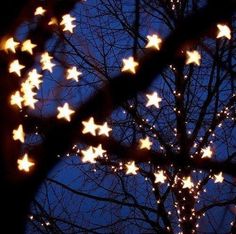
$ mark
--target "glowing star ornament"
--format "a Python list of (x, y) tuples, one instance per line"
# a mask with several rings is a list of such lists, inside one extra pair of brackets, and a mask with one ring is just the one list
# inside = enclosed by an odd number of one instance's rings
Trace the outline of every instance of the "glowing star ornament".
[(27, 172), (31, 171), (30, 170), (30, 166), (31, 167), (35, 165), (35, 163), (29, 160), (28, 155), (29, 154), (25, 154), (22, 159), (19, 159), (17, 160), (18, 168), (21, 172), (21, 170)]
[(187, 57), (186, 64), (191, 64), (193, 63), (199, 66), (200, 64), (201, 56), (198, 51), (194, 50), (195, 51), (187, 51), (186, 54), (187, 52)]
[(24, 93), (23, 97), (24, 99), (24, 106), (31, 107), (29, 108), (35, 109), (35, 105), (38, 100), (34, 98), (36, 97), (33, 97), (37, 94), (36, 93), (32, 91), (27, 91), (29, 92)]
[(39, 15), (43, 16), (44, 15), (46, 11), (43, 7), (39, 6), (40, 7), (37, 7), (34, 13), (35, 16)]
[(57, 108), (59, 112), (57, 116), (58, 120), (59, 119), (63, 118), (69, 122), (71, 120), (71, 116), (75, 111), (71, 109), (70, 108), (68, 104), (69, 103), (65, 103), (62, 107), (59, 107)]
[(23, 42), (21, 50), (24, 52), (27, 52), (31, 54), (32, 55), (33, 54), (33, 50), (36, 46), (36, 44), (33, 44), (29, 38), (28, 40), (27, 40)]
[(79, 77), (82, 73), (78, 71), (76, 67), (74, 66), (72, 67), (67, 70), (67, 74), (66, 78), (69, 80), (70, 79), (74, 80), (78, 82), (78, 78), (79, 80), (78, 75)]
[(50, 53), (46, 52), (41, 55), (40, 63), (41, 61), (42, 68), (43, 70), (47, 70), (51, 72), (52, 72), (52, 70), (55, 65), (55, 64), (51, 62), (51, 61), (53, 57), (48, 54)]
[(102, 125), (98, 125), (98, 135), (103, 135), (109, 137), (109, 132), (113, 130), (108, 126), (107, 122), (106, 122)]
[(166, 179), (166, 175), (165, 177), (163, 170), (161, 170), (156, 173), (154, 173), (155, 179), (154, 183), (164, 183)]
[(14, 54), (16, 51), (17, 46), (18, 48), (19, 42), (14, 41), (14, 38), (12, 37), (8, 39), (7, 39), (4, 44), (4, 48), (5, 50), (9, 50), (13, 52)]
[(21, 71), (24, 67), (25, 69), (25, 66), (20, 64), (18, 60), (17, 59), (13, 61), (9, 66), (9, 73), (15, 73), (19, 76), (21, 76)]
[(89, 133), (94, 136), (96, 135), (96, 131), (98, 127), (95, 123), (94, 120), (93, 116), (92, 118), (91, 116), (88, 121), (82, 121), (82, 123), (84, 127), (82, 131), (83, 134)]
[(148, 136), (146, 138), (142, 139), (139, 140), (139, 148), (141, 149), (145, 149), (150, 150), (153, 143), (151, 142)]
[(131, 55), (128, 59), (124, 59), (122, 60), (123, 62), (123, 66), (121, 70), (122, 72), (127, 71), (132, 73), (135, 74), (136, 70), (137, 65), (138, 67), (138, 62), (134, 61), (134, 59)]
[(183, 181), (183, 188), (187, 188), (191, 189), (194, 185), (192, 181), (191, 182), (191, 177), (189, 176), (184, 178), (183, 177), (182, 183)]
[(217, 38), (220, 38), (225, 37), (230, 40), (231, 38), (231, 31), (229, 27), (227, 25), (217, 24), (217, 27), (219, 31), (218, 30)]
[(82, 158), (82, 162), (86, 163), (88, 162), (93, 164), (97, 162), (96, 161), (97, 155), (95, 154), (92, 146), (91, 146), (85, 150), (82, 150), (81, 152), (83, 156)]
[(222, 176), (222, 172), (218, 173), (220, 174), (215, 174), (214, 177), (214, 183), (222, 183), (224, 179), (223, 174)]
[(134, 161), (131, 162), (129, 162), (126, 164), (125, 165), (127, 169), (126, 172), (126, 174), (131, 174), (136, 175), (138, 170), (139, 170), (138, 166), (137, 168)]
[(100, 143), (97, 147), (93, 147), (94, 153), (96, 157), (103, 157), (103, 156), (106, 152), (107, 151), (103, 149), (101, 144)]
[(159, 104), (161, 101), (162, 100), (159, 96), (157, 92), (153, 92), (152, 94), (147, 94), (146, 96), (148, 99), (148, 103), (147, 101), (146, 107), (152, 106), (156, 106), (154, 107), (159, 108)]
[(27, 79), (30, 84), (32, 87), (37, 87), (35, 88), (39, 89), (39, 86), (42, 82), (43, 81), (39, 79), (43, 76), (42, 75), (38, 73), (36, 69), (34, 69), (32, 70), (28, 73), (28, 77)]
[(10, 103), (11, 105), (15, 105), (19, 107), (20, 108), (22, 108), (22, 103), (24, 99), (20, 94), (19, 90), (18, 92), (17, 90), (12, 96), (11, 94)]
[(155, 34), (151, 35), (149, 35), (147, 36), (148, 42), (146, 46), (146, 48), (153, 48), (157, 50), (160, 50), (160, 45), (162, 41), (162, 39)]
[(60, 26), (61, 24), (64, 28), (63, 27), (63, 31), (70, 31), (68, 32), (73, 33), (73, 28), (77, 26), (73, 24), (73, 21), (77, 19), (73, 17), (69, 14), (67, 14), (62, 17), (62, 21), (60, 22)]
[(23, 143), (24, 143), (24, 141), (25, 135), (23, 130), (23, 126), (20, 124), (17, 129), (14, 129), (13, 132), (13, 138), (16, 142), (18, 140)]
[(209, 146), (205, 148), (204, 147), (201, 151), (202, 153), (202, 157), (200, 158), (211, 158), (213, 153), (210, 146)]

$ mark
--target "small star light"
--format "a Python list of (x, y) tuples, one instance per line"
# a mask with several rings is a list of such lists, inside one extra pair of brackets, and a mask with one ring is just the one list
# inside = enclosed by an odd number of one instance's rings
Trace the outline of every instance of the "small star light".
[(18, 60), (15, 60), (10, 64), (9, 69), (9, 73), (15, 73), (19, 76), (21, 76), (21, 71), (25, 66), (20, 64)]
[(83, 134), (89, 133), (93, 135), (94, 137), (96, 134), (96, 129), (99, 127), (95, 124), (94, 119), (93, 117), (90, 117), (88, 121), (82, 121), (83, 126), (84, 124), (84, 129), (82, 131)]
[(68, 121), (72, 120), (71, 119), (71, 113), (72, 115), (75, 111), (70, 109), (68, 103), (66, 103), (61, 107), (59, 107), (57, 108), (59, 112), (57, 116), (58, 119), (64, 118), (65, 119)]
[(156, 173), (154, 173), (155, 179), (154, 183), (160, 183), (158, 182), (163, 183), (164, 183), (166, 179), (166, 175), (165, 177), (163, 170), (161, 170)]
[(37, 94), (36, 93), (32, 91), (32, 85), (28, 82), (30, 81), (27, 81), (21, 84), (21, 90), (23, 94), (24, 104), (24, 105), (32, 108), (33, 109), (35, 108), (35, 104), (38, 100), (33, 97)]
[(148, 42), (146, 46), (146, 48), (154, 48), (158, 50), (160, 50), (160, 44), (162, 41), (162, 39), (155, 34), (151, 35), (149, 35), (147, 36)]
[(122, 60), (123, 62), (123, 66), (121, 70), (122, 72), (127, 71), (131, 72), (131, 73), (135, 74), (136, 70), (135, 70), (138, 65), (138, 62), (134, 61), (134, 59), (131, 55), (128, 59), (124, 59)]
[(31, 54), (32, 56), (33, 52), (34, 51), (32, 51), (34, 47), (35, 49), (36, 45), (37, 44), (33, 44), (29, 38), (28, 40), (27, 40), (23, 42), (21, 50), (24, 52), (27, 52)]
[(23, 130), (23, 126), (20, 124), (18, 128), (13, 130), (13, 138), (15, 141), (18, 140), (23, 143), (24, 143), (24, 139), (25, 135)]
[(81, 151), (83, 156), (82, 158), (82, 162), (87, 163), (85, 162), (96, 163), (96, 160), (95, 160), (97, 156), (94, 152), (93, 147), (91, 146), (89, 147), (85, 150), (83, 150)]
[(199, 66), (200, 64), (201, 55), (200, 55), (198, 51), (194, 50), (195, 51), (187, 51), (187, 59), (186, 64), (189, 64), (194, 63)]
[(187, 188), (191, 189), (194, 185), (192, 181), (191, 182), (191, 177), (189, 176), (187, 177), (186, 177), (182, 180), (183, 184), (183, 188)]
[(153, 143), (151, 142), (148, 136), (146, 138), (142, 139), (139, 140), (139, 148), (141, 149), (145, 149), (150, 150)]
[(215, 174), (214, 177), (214, 183), (222, 183), (224, 179), (223, 174), (222, 176), (222, 172), (218, 173), (220, 174)]
[(231, 31), (229, 27), (227, 25), (217, 24), (217, 27), (219, 31), (218, 30), (217, 38), (225, 37), (230, 40), (231, 38)]
[(103, 149), (101, 144), (100, 143), (97, 147), (93, 147), (94, 153), (96, 156), (97, 157), (103, 157), (103, 156), (106, 152), (107, 151)]
[(153, 105), (157, 108), (159, 108), (159, 101), (160, 103), (162, 99), (160, 98), (157, 92), (153, 92), (152, 94), (147, 94), (146, 96), (148, 99), (148, 103), (147, 101), (146, 107), (152, 106)]
[(134, 161), (130, 162), (129, 162), (126, 164), (125, 165), (127, 169), (126, 172), (126, 174), (131, 174), (136, 175), (137, 174), (137, 170), (139, 170), (138, 166), (137, 168)]
[(201, 158), (211, 158), (213, 153), (210, 147), (211, 146), (209, 146), (201, 150), (201, 151), (203, 154)]
[(42, 66), (43, 71), (44, 70), (47, 70), (51, 72), (52, 72), (52, 68), (56, 65), (50, 61), (52, 60), (50, 59), (54, 58), (47, 53), (49, 52), (46, 52), (42, 54), (41, 57), (40, 61)]
[(72, 79), (78, 82), (78, 75), (79, 77), (82, 73), (80, 71), (76, 70), (78, 69), (74, 66), (72, 67), (67, 70), (67, 74), (66, 78), (69, 80), (70, 79)]
[(16, 91), (12, 96), (11, 94), (10, 104), (12, 105), (16, 105), (20, 108), (22, 108), (22, 103), (24, 99), (23, 100), (23, 96), (22, 98), (19, 91)]
[(18, 159), (17, 161), (18, 165), (18, 169), (21, 171), (22, 170), (26, 172), (29, 172), (30, 171), (30, 167), (34, 166), (35, 164), (35, 163), (30, 161), (27, 154), (25, 154), (22, 159)]
[(19, 42), (14, 41), (14, 38), (12, 37), (8, 39), (7, 39), (4, 44), (4, 48), (5, 50), (9, 50), (13, 52), (14, 53), (17, 51), (15, 50), (16, 48), (19, 44)]
[(35, 88), (39, 89), (39, 86), (42, 82), (43, 81), (39, 79), (43, 76), (42, 75), (38, 73), (36, 69), (34, 69), (32, 70), (28, 73), (28, 79), (27, 79), (30, 84), (32, 87), (37, 87)]
[(98, 131), (99, 129), (98, 134), (99, 135), (104, 135), (108, 137), (109, 137), (109, 132), (112, 131), (112, 128), (109, 127), (106, 121), (103, 125), (98, 125)]
[(67, 14), (62, 17), (62, 22), (61, 20), (60, 25), (64, 26), (63, 31), (68, 31), (72, 33), (73, 33), (73, 28), (77, 26), (75, 25), (71, 22), (77, 19), (73, 17), (72, 18), (70, 14)]
[(42, 15), (44, 15), (46, 11), (43, 7), (39, 6), (40, 7), (37, 7), (34, 13), (35, 16), (40, 15), (44, 16)]

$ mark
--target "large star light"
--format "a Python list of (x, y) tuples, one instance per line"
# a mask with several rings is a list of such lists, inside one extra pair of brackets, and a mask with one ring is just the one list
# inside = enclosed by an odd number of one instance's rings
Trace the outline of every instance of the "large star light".
[(160, 49), (160, 45), (162, 41), (162, 40), (158, 35), (154, 34), (153, 35), (149, 35), (147, 36), (148, 42), (146, 46), (146, 48), (156, 48), (154, 49), (158, 50)]
[(132, 56), (127, 59), (123, 59), (122, 62), (123, 60), (123, 66), (121, 70), (122, 72), (127, 71), (132, 73), (135, 74), (136, 70), (137, 65), (138, 67), (138, 62), (134, 61), (134, 59)]
[(69, 122), (71, 120), (71, 116), (75, 111), (71, 109), (70, 108), (68, 103), (66, 103), (62, 106), (57, 108), (59, 113), (58, 112), (57, 118), (59, 119), (63, 118)]
[(22, 170), (26, 172), (29, 172), (30, 171), (30, 167), (34, 166), (35, 164), (35, 163), (29, 160), (28, 155), (29, 154), (23, 154), (25, 155), (21, 158), (23, 159), (19, 159), (17, 160), (18, 168), (20, 171)]
[(162, 100), (159, 96), (157, 92), (153, 92), (152, 94), (147, 94), (146, 96), (148, 99), (148, 103), (147, 101), (146, 107), (152, 106), (156, 106), (154, 107), (159, 108), (159, 104), (161, 101)]

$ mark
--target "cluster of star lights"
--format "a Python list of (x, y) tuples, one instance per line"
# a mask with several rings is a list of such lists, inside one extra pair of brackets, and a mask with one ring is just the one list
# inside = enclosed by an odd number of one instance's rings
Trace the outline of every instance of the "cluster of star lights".
[[(56, 64), (49, 52), (45, 51), (40, 56), (40, 69), (34, 68), (26, 72), (26, 66), (20, 63), (17, 58), (12, 60), (9, 64), (9, 72), (15, 80), (20, 78), (23, 70), (25, 75), (19, 89), (12, 93), (9, 100), (10, 104), (20, 110), (24, 107), (34, 109), (38, 101), (37, 94), (43, 81), (43, 72), (46, 71), (52, 73)], [(34, 56), (34, 49), (38, 46), (28, 39), (22, 42), (16, 41), (13, 37), (9, 37), (1, 42), (1, 49), (7, 53), (16, 54), (16, 51), (20, 49), (23, 52)], [(93, 136), (99, 136), (108, 137), (112, 130), (105, 121), (103, 124), (96, 124), (94, 118), (90, 117), (89, 119), (82, 121), (83, 129), (81, 134), (90, 134)], [(77, 151), (81, 153), (81, 162), (94, 164), (98, 158), (107, 158), (106, 150), (104, 150), (102, 145), (100, 144), (96, 147), (90, 146), (86, 149)], [(57, 18), (51, 18), (47, 25), (57, 25), (58, 28), (67, 33), (73, 33), (75, 26), (74, 22), (76, 19), (69, 14), (62, 16), (61, 22), (57, 22)], [(57, 107), (57, 115), (58, 121), (70, 121), (75, 112), (69, 104), (66, 102)], [(134, 57), (123, 58), (123, 65), (121, 69), (122, 72), (130, 73), (131, 77), (135, 75), (139, 65), (138, 61), (135, 61)], [(28, 172), (37, 164), (25, 153), (17, 159), (18, 169), (24, 172)], [(160, 108), (162, 99), (156, 91), (146, 94), (146, 107), (155, 108)], [(157, 34), (147, 35), (147, 41), (146, 48), (150, 50), (161, 50), (162, 39)], [(186, 50), (186, 65), (195, 65), (200, 66), (201, 62), (201, 54), (196, 50)], [(21, 123), (12, 130), (12, 136), (14, 141), (20, 141), (23, 145), (26, 140), (26, 136), (23, 125)], [(189, 176), (182, 178), (176, 178), (176, 183), (181, 183), (184, 189), (189, 189), (192, 193), (197, 188), (199, 184), (194, 184), (191, 177)], [(67, 69), (66, 79), (79, 82), (79, 76), (83, 74), (74, 65)], [(227, 25), (217, 24), (218, 33), (216, 38), (222, 38), (231, 39), (231, 30)], [(154, 174), (154, 183), (164, 183), (168, 182), (168, 176), (165, 171), (159, 168)], [(136, 175), (140, 169), (135, 163), (135, 161), (130, 161), (125, 164), (125, 170), (127, 175)], [(148, 136), (139, 139), (139, 150), (151, 150), (153, 143)], [(207, 146), (201, 149), (201, 159), (212, 158), (213, 154), (212, 146)], [(43, 17), (48, 11), (40, 6), (36, 8), (34, 13), (35, 17)], [(215, 183), (222, 183), (224, 179), (221, 171), (219, 174), (213, 174), (211, 178), (213, 178)], [(119, 168), (124, 170), (122, 163)]]
[[(24, 107), (26, 107), (34, 109), (38, 101), (36, 95), (43, 81), (42, 71), (47, 71), (51, 73), (56, 65), (53, 61), (53, 57), (46, 51), (40, 55), (40, 61), (41, 69), (39, 70), (35, 68), (27, 72), (25, 78), (21, 84), (20, 89), (15, 91), (10, 98), (10, 104), (17, 107), (20, 111)], [(17, 41), (12, 37), (10, 37), (1, 42), (1, 49), (7, 53), (11, 53), (15, 54), (17, 49), (19, 49), (24, 52), (34, 56), (34, 48), (38, 47), (29, 38), (22, 42)], [(109, 138), (109, 133), (112, 129), (108, 125), (106, 121), (103, 125), (95, 124), (93, 116), (86, 121), (81, 122), (84, 127), (82, 133), (85, 134), (90, 134), (94, 136), (99, 135), (103, 135)], [(96, 159), (99, 157), (107, 157), (106, 152), (100, 143), (97, 147), (90, 146), (85, 150), (81, 150), (82, 162), (96, 163)], [(73, 31), (76, 26), (73, 21), (77, 20), (69, 14), (62, 16), (61, 22), (58, 23), (56, 18), (51, 18), (47, 25), (56, 25), (64, 31), (68, 33), (73, 33)], [(57, 118), (67, 121), (71, 121), (71, 117), (75, 112), (67, 102), (62, 105), (57, 107)], [(132, 56), (123, 59), (123, 65), (120, 71), (135, 74), (139, 64)], [(161, 49), (162, 40), (157, 34), (147, 35), (147, 43), (145, 47), (148, 49), (159, 50)], [(21, 72), (26, 69), (25, 65), (20, 63), (18, 59), (13, 59), (9, 65), (9, 72), (14, 77), (21, 77)], [(186, 65), (191, 64), (199, 66), (201, 62), (201, 54), (196, 50), (186, 50)], [(25, 154), (17, 160), (18, 165), (18, 169), (27, 172), (36, 164), (29, 158), (28, 154)], [(162, 100), (157, 92), (147, 93), (146, 96), (147, 100), (146, 107), (152, 107), (159, 108)], [(12, 132), (13, 140), (25, 143), (26, 134), (21, 123)], [(218, 31), (217, 38), (224, 38), (231, 39), (231, 29), (226, 25), (218, 24), (217, 27)], [(83, 74), (78, 70), (76, 66), (71, 66), (67, 71), (66, 79), (79, 82), (79, 76)], [(150, 150), (153, 144), (148, 136), (139, 140), (139, 150)], [(167, 179), (164, 170), (160, 170), (154, 173), (155, 179), (155, 183), (164, 183)], [(126, 163), (126, 174), (130, 174), (135, 175), (139, 169), (133, 161)], [(211, 147), (208, 146), (202, 149), (202, 158), (211, 158), (213, 154)], [(191, 189), (194, 185), (190, 177), (182, 178), (183, 188), (187, 188)], [(36, 8), (34, 13), (35, 17), (43, 17), (47, 12), (47, 10), (40, 6)], [(223, 177), (222, 172), (214, 176), (216, 182), (223, 182)]]

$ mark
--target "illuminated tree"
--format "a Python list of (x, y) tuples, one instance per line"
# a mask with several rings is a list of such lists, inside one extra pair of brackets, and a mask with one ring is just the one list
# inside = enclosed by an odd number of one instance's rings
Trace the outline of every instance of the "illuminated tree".
[[(74, 12), (68, 12), (73, 8), (75, 1), (58, 1), (35, 3), (16, 8), (23, 16), (9, 21), (9, 25), (2, 30), (1, 53), (4, 79), (2, 84), (1, 139), (1, 177), (3, 188), (3, 198), (4, 222), (12, 234), (21, 232), (27, 214), (36, 229), (56, 233), (97, 232), (125, 232), (131, 228), (143, 232), (175, 233), (180, 232), (186, 233), (217, 227), (210, 210), (224, 206), (228, 211), (235, 202), (234, 190), (235, 162), (235, 129), (234, 34), (233, 12), (236, 7), (235, 1), (144, 1), (136, 0), (129, 4), (122, 1), (95, 1), (79, 3)], [(70, 156), (63, 162), (83, 172), (83, 185), (86, 192), (76, 189), (53, 178), (47, 179), (51, 186), (44, 189), (45, 196), (41, 195), (33, 202), (32, 215), (28, 210), (29, 204), (32, 200), (38, 187), (49, 171), (61, 157)], [(83, 208), (73, 213), (72, 206), (58, 208), (61, 200), (68, 198), (70, 193), (94, 200), (87, 215), (79, 222), (75, 214), (83, 215)], [(97, 206), (106, 214), (110, 212), (112, 219), (104, 223), (92, 223), (92, 214), (98, 215)], [(52, 190), (58, 186), (69, 194), (51, 199), (47, 191)], [(224, 230), (233, 231), (234, 225), (233, 214), (227, 216), (228, 227)], [(100, 193), (104, 187), (103, 178), (108, 188), (104, 198)], [(223, 211), (217, 210), (220, 217), (224, 216)], [(72, 214), (65, 217), (70, 207)], [(15, 225), (7, 225), (12, 219)], [(125, 215), (120, 214), (126, 208)], [(58, 212), (64, 213), (61, 218)]]

